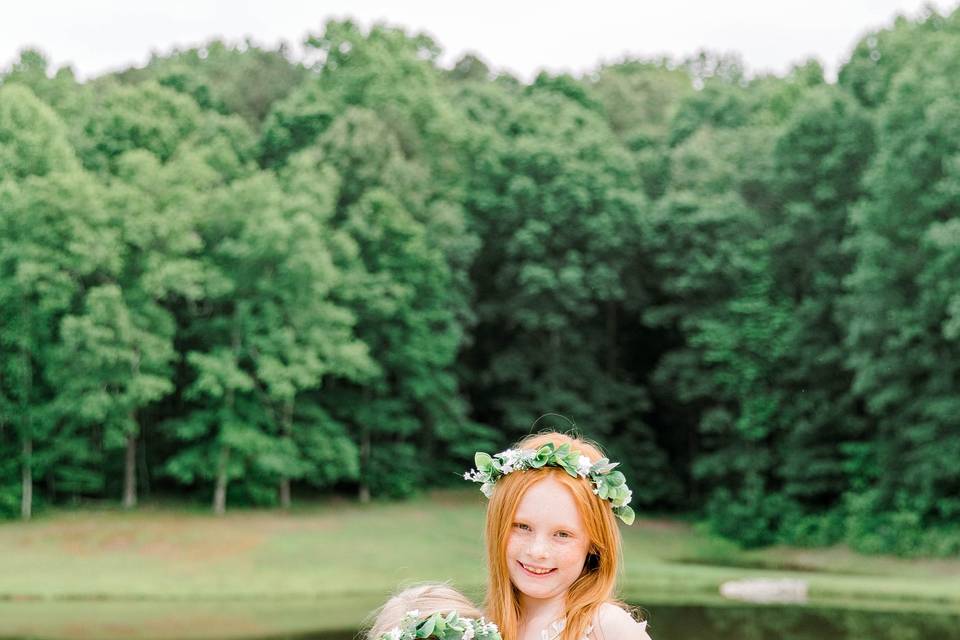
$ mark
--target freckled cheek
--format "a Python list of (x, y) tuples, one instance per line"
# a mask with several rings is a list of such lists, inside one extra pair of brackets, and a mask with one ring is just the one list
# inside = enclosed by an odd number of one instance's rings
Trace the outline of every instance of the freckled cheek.
[(570, 545), (569, 547), (562, 550), (558, 555), (558, 563), (566, 569), (580, 573), (584, 565), (586, 558), (586, 549), (579, 546)]
[(506, 555), (508, 559), (517, 558), (524, 548), (521, 542), (516, 535), (512, 534), (508, 539), (506, 550)]

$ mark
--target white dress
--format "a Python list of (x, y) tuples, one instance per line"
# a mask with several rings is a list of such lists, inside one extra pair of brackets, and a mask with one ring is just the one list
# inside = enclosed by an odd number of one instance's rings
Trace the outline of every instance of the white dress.
[[(565, 627), (565, 620), (559, 619), (553, 622), (545, 629), (541, 633), (541, 640), (557, 640)], [(594, 626), (590, 624), (586, 629), (585, 634), (581, 640), (592, 640), (591, 635), (593, 634)], [(644, 631), (645, 631), (648, 622), (644, 620), (639, 623)]]
[[(565, 626), (565, 620), (559, 619), (553, 622), (545, 629), (541, 633), (541, 640), (555, 640), (559, 638)], [(585, 632), (585, 636), (580, 640), (591, 640), (590, 637), (593, 631), (593, 625), (589, 625)]]

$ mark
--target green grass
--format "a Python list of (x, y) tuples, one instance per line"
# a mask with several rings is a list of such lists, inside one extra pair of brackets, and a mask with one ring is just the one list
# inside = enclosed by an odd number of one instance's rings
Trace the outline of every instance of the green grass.
[[(220, 518), (172, 507), (146, 508), (130, 513), (113, 510), (54, 511), (28, 523), (0, 524), (0, 618), (4, 634), (13, 634), (15, 623), (36, 624), (38, 617), (57, 623), (83, 615), (109, 620), (130, 635), (134, 619), (171, 620), (166, 611), (177, 611), (177, 620), (213, 619), (234, 607), (233, 619), (256, 635), (267, 618), (273, 618), (271, 630), (288, 633), (317, 628), (317, 619), (327, 628), (351, 627), (399, 585), (420, 580), (447, 579), (474, 596), (480, 595), (484, 578), (482, 541), (483, 499), (473, 492), (438, 492), (406, 503), (359, 505), (346, 500), (296, 508), (292, 512), (235, 510)], [(814, 550), (775, 548), (747, 552), (679, 520), (643, 518), (642, 513), (633, 527), (624, 528), (625, 569), (622, 589), (626, 598), (637, 603), (717, 603), (719, 585), (727, 580), (761, 576), (808, 579), (812, 602), (855, 607), (960, 610), (960, 560), (912, 560), (857, 555), (842, 547)]]

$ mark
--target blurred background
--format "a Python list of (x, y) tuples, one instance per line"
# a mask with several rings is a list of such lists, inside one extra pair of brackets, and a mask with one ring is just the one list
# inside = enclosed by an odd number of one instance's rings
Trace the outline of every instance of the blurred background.
[[(238, 8), (214, 2), (144, 12), (107, 2), (60, 7), (59, 18), (39, 17), (43, 2), (13, 10), (4, 21), (0, 69), (0, 638), (350, 638), (398, 584), (446, 578), (478, 599), (483, 591), (482, 496), (460, 478), (477, 450), (498, 452), (535, 428), (577, 429), (623, 464), (639, 516), (625, 535), (624, 597), (646, 610), (653, 638), (960, 638), (960, 12), (954, 3), (740, 4), (627, 11), (613, 7), (503, 11), (485, 18), (419, 3), (395, 12), (360, 3), (351, 17), (322, 8)], [(758, 606), (720, 597), (721, 584), (760, 578), (788, 580), (772, 598), (799, 603)]]

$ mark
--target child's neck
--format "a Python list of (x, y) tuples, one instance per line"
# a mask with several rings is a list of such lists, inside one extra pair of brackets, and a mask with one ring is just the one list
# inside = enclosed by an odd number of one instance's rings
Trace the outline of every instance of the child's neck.
[(525, 627), (533, 626), (541, 628), (558, 619), (563, 619), (565, 615), (566, 593), (544, 599), (532, 598), (520, 593), (520, 601), (523, 623)]

